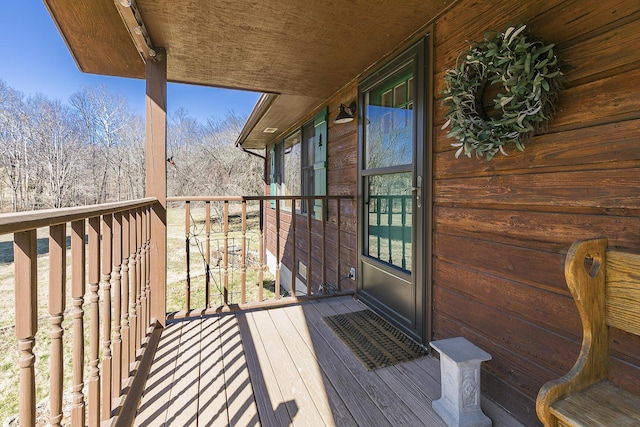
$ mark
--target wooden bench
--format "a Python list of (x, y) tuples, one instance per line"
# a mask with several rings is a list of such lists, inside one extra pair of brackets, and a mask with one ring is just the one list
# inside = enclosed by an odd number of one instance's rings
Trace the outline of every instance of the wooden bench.
[(577, 362), (568, 374), (545, 384), (538, 393), (536, 408), (538, 416), (545, 426), (640, 426), (640, 397), (618, 387), (609, 381), (610, 356), (609, 351), (609, 326), (640, 336), (640, 255), (608, 250), (606, 238), (574, 242), (570, 249), (565, 262), (565, 275), (568, 286), (578, 308), (583, 327), (583, 343)]

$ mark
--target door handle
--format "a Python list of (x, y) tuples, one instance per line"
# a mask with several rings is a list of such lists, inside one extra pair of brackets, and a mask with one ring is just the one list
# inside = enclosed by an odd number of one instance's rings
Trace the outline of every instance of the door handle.
[(417, 176), (416, 181), (416, 186), (412, 188), (412, 192), (416, 192), (416, 204), (417, 208), (421, 208), (422, 206), (421, 188), (422, 186), (422, 176)]

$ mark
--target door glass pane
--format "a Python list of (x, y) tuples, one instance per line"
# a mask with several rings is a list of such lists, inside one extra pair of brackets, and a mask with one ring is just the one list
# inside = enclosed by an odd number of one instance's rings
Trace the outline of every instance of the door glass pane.
[(411, 238), (412, 220), (412, 176), (410, 172), (392, 174), (368, 176), (368, 209), (366, 231), (368, 237), (365, 241), (365, 254), (371, 257), (409, 272), (411, 271), (412, 242)]
[(413, 66), (408, 66), (366, 93), (364, 97), (365, 103), (365, 169), (379, 168), (412, 164), (413, 160), (413, 101)]

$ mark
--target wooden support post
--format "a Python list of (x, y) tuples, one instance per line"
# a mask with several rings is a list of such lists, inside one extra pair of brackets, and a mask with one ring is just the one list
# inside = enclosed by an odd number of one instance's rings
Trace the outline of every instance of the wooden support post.
[(90, 344), (89, 349), (89, 361), (88, 384), (89, 397), (88, 414), (88, 423), (90, 427), (98, 427), (100, 420), (100, 383), (99, 360), (100, 341), (99, 302), (100, 264), (100, 217), (94, 217), (89, 219), (89, 230), (88, 234), (89, 240), (89, 272), (88, 276), (90, 312), (89, 339)]
[(71, 412), (71, 422), (73, 427), (85, 426), (85, 404), (83, 391), (84, 385), (84, 313), (83, 308), (86, 282), (85, 281), (85, 219), (72, 222), (71, 246), (72, 256), (72, 291), (73, 313), (72, 311), (73, 323), (73, 396)]
[(49, 422), (51, 426), (61, 426), (63, 415), (62, 408), (63, 386), (63, 337), (64, 331), (62, 327), (66, 302), (66, 223), (50, 227), (49, 248), (49, 307), (51, 330), (50, 335), (51, 339), (50, 368), (50, 413)]
[(155, 265), (150, 269), (151, 303), (151, 317), (157, 320), (161, 325), (166, 326), (166, 245), (167, 241), (166, 230), (166, 202), (167, 192), (166, 173), (167, 145), (166, 94), (167, 72), (166, 66), (167, 62), (165, 50), (157, 47), (155, 61), (146, 61), (146, 170), (145, 189), (147, 197), (156, 197), (159, 202), (152, 207), (151, 222), (151, 234), (150, 257)]
[(15, 328), (20, 357), (19, 362), (19, 413), (20, 425), (29, 426), (35, 426), (35, 407), (36, 403), (35, 382), (35, 355), (33, 351), (37, 329), (37, 253), (36, 230), (34, 229), (29, 231), (14, 233), (15, 288), (15, 307), (21, 307), (15, 310)]

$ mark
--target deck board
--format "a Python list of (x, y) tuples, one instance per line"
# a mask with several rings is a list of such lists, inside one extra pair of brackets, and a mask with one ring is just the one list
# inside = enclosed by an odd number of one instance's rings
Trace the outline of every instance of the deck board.
[(250, 426), (259, 425), (258, 414), (250, 377), (243, 348), (242, 340), (235, 316), (223, 316), (220, 322), (221, 333), (220, 338), (223, 345), (222, 356), (223, 354), (224, 373), (229, 421), (229, 426)]
[(169, 325), (163, 332), (145, 388), (144, 395), (138, 409), (138, 413), (134, 423), (134, 427), (145, 427), (164, 424), (169, 403), (170, 394), (168, 391), (172, 387), (174, 380), (174, 375), (183, 323)]
[(301, 368), (313, 376), (311, 393), (315, 396), (315, 404), (325, 415), (325, 425), (348, 426), (356, 426), (357, 424), (339, 392), (334, 387), (320, 361), (324, 358), (318, 354), (319, 352), (328, 351), (329, 347), (320, 342), (320, 345), (312, 339), (310, 327), (307, 323), (305, 314), (302, 306), (291, 306), (272, 313), (272, 317), (278, 317), (278, 325), (283, 331), (287, 324), (293, 326), (296, 334), (289, 334), (297, 339), (289, 339), (287, 346), (297, 355), (296, 360), (300, 361)]
[(186, 427), (197, 426), (198, 400), (199, 375), (200, 334), (202, 322), (187, 322), (183, 327), (176, 363), (173, 386), (170, 390), (170, 398), (166, 421), (165, 425)]
[[(179, 425), (184, 426), (254, 426), (278, 427), (287, 425), (368, 426), (410, 425), (415, 426), (445, 426), (431, 407), (431, 401), (440, 397), (439, 364), (436, 358), (428, 357), (368, 372), (321, 319), (325, 316), (365, 309), (363, 305), (348, 296), (288, 306), (269, 310), (259, 309), (177, 322), (169, 325), (163, 332), (137, 414), (135, 426)], [(491, 405), (495, 427), (522, 426), (495, 405)]]
[(202, 321), (201, 341), (200, 372), (200, 383), (198, 411), (198, 425), (210, 426), (217, 425), (223, 425), (229, 422), (227, 407), (227, 401), (226, 388), (224, 378), (224, 370), (220, 329), (220, 318), (207, 318)]
[(280, 403), (284, 401), (281, 394), (274, 374), (268, 362), (268, 355), (259, 336), (254, 336), (251, 331), (248, 318), (244, 312), (236, 313), (239, 329), (242, 336), (245, 354), (254, 392), (254, 397), (256, 401), (256, 405), (260, 414), (260, 423), (265, 427), (277, 427), (290, 424), (291, 420), (284, 405)]

